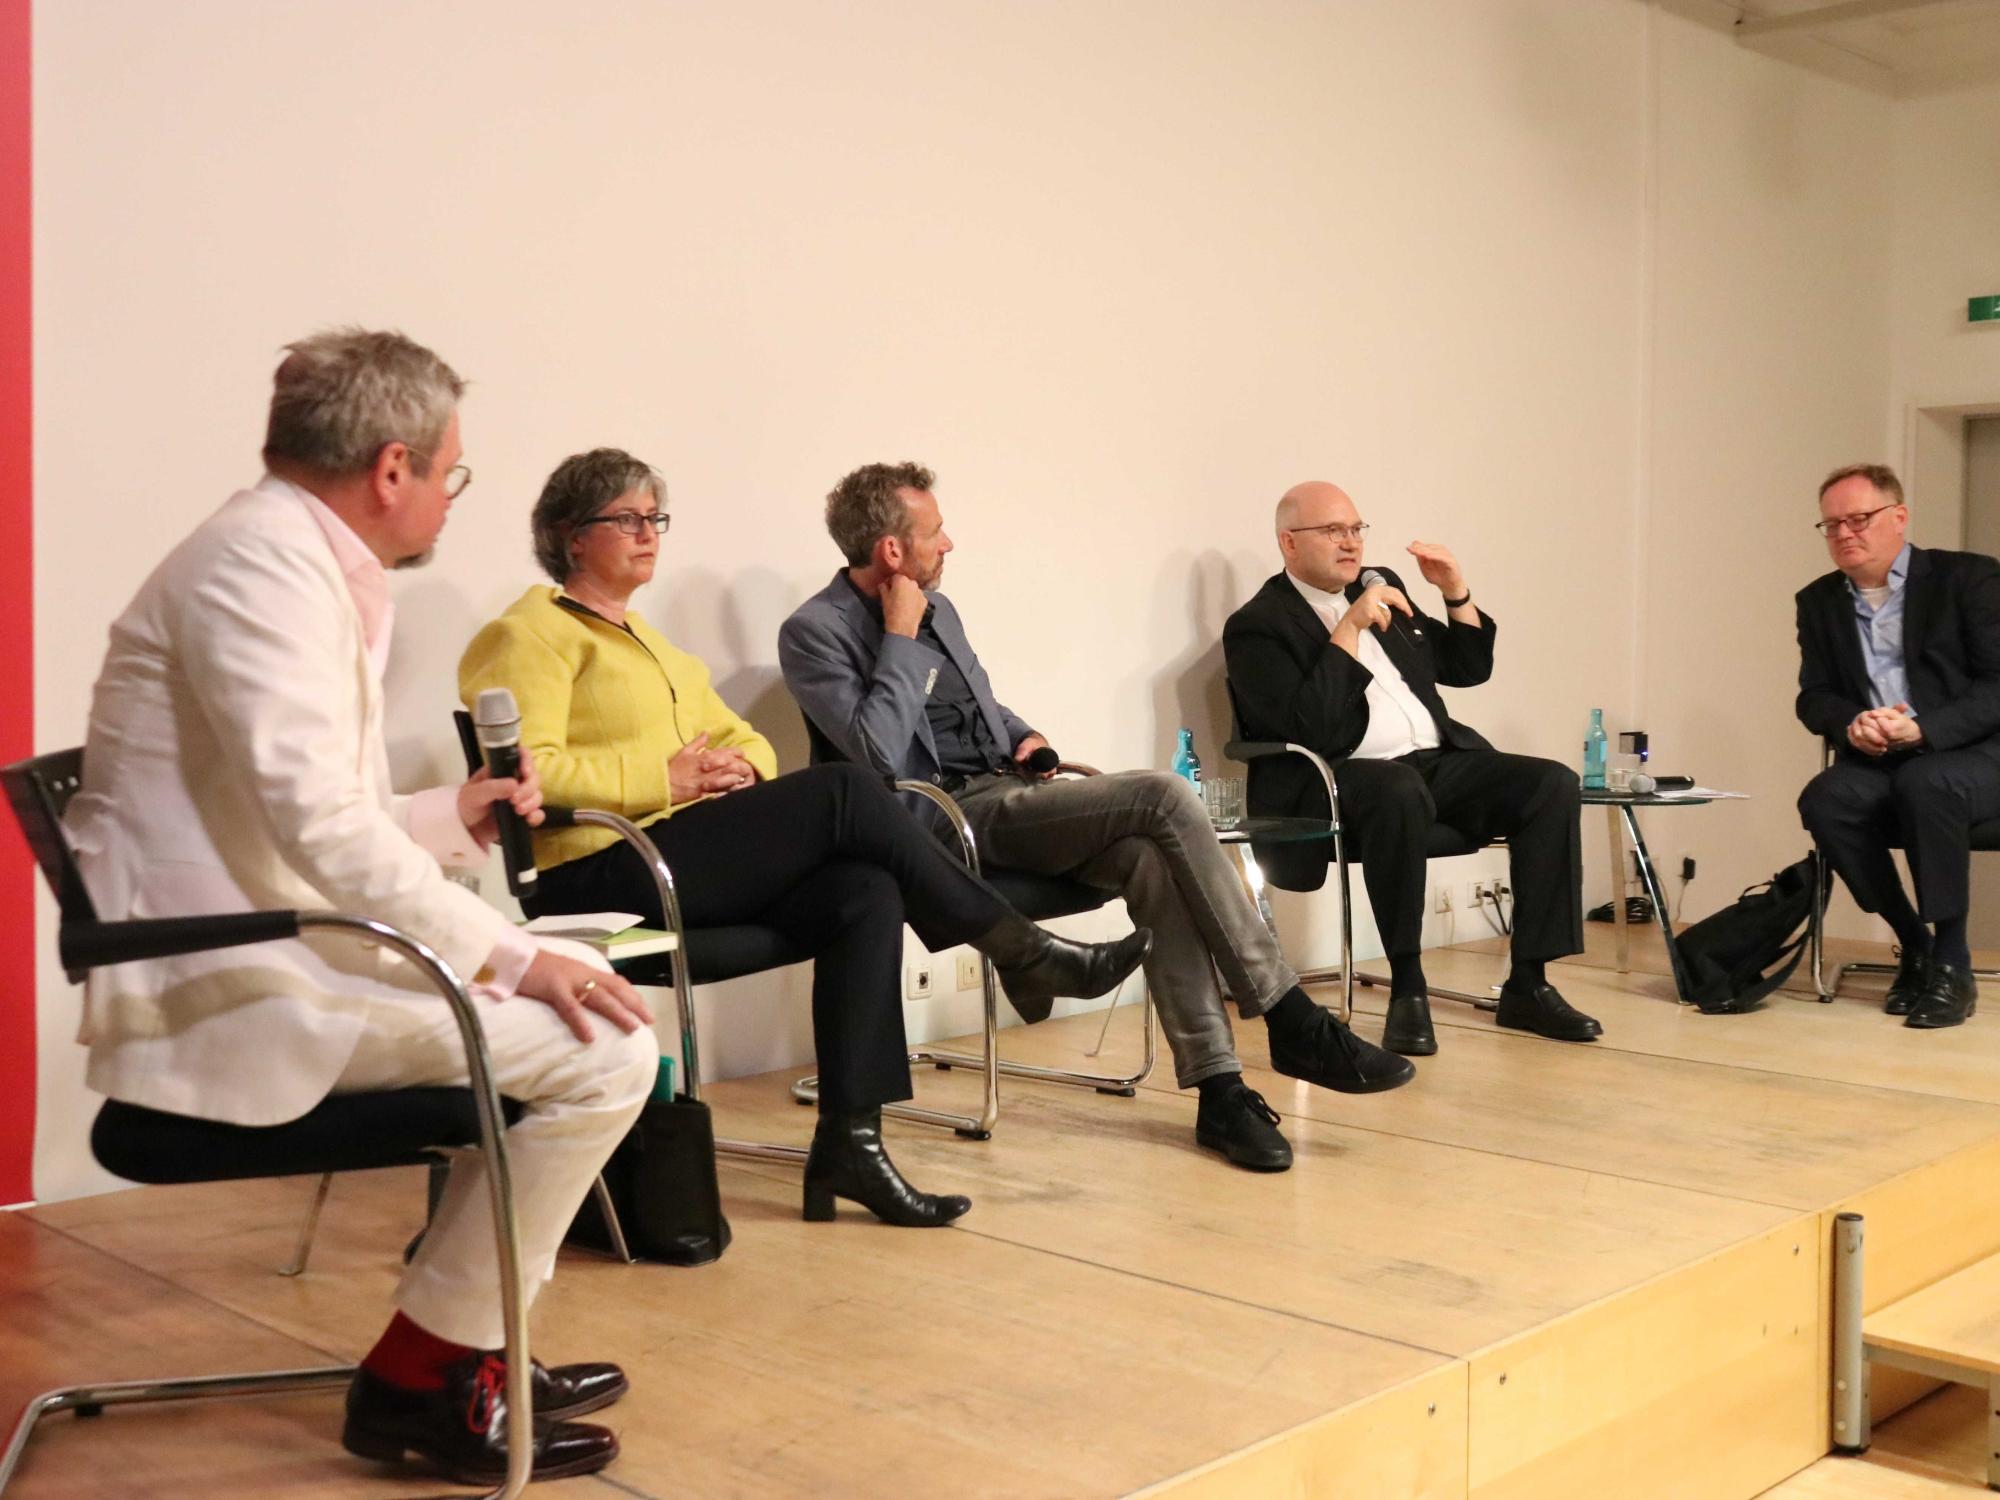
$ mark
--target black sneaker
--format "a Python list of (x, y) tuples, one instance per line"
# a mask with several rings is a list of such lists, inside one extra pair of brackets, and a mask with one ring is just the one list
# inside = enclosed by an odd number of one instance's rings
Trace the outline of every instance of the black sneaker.
[(1343, 1093), (1368, 1093), (1392, 1089), (1409, 1081), (1415, 1075), (1415, 1066), (1406, 1059), (1362, 1039), (1324, 1008), (1316, 1007), (1311, 1020), (1294, 1032), (1270, 1034), (1272, 1068), (1279, 1073)]
[(1287, 1170), (1293, 1163), (1293, 1151), (1277, 1128), (1281, 1118), (1259, 1094), (1240, 1081), (1220, 1094), (1201, 1093), (1197, 1116), (1196, 1139), (1199, 1146), (1221, 1153), (1234, 1164), (1256, 1171), (1275, 1172)]

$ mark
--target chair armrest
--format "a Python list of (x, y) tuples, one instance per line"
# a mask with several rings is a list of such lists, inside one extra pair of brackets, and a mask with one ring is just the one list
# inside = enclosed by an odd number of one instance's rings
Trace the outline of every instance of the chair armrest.
[(910, 779), (891, 782), (893, 790), (919, 795), (937, 806), (952, 827), (958, 838), (961, 856), (968, 869), (977, 874), (980, 868), (975, 835), (955, 799), (938, 787), (928, 782)]
[(1083, 763), (1064, 760), (1059, 762), (1057, 769), (1057, 774), (1071, 774), (1083, 777), (1094, 777), (1102, 774), (1099, 769)]
[(73, 979), (97, 967), (293, 938), (300, 932), (300, 914), (293, 909), (182, 917), (63, 924), (58, 934), (60, 961)]
[(1224, 749), (1225, 757), (1246, 763), (1275, 755), (1294, 754), (1303, 757), (1318, 770), (1327, 793), (1330, 813), (1337, 821), (1339, 805), (1336, 772), (1327, 760), (1314, 751), (1295, 743), (1238, 740), (1229, 742)]

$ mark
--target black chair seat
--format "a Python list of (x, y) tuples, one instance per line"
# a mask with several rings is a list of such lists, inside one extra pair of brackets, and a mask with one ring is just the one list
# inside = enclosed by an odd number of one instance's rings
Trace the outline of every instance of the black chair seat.
[(1010, 904), (1030, 919), (1039, 921), (1096, 910), (1111, 900), (1111, 894), (1064, 876), (1052, 876), (1007, 869), (994, 869), (987, 872), (988, 881)]
[[(176, 1184), (335, 1172), (430, 1163), (439, 1148), (475, 1146), (480, 1138), (472, 1092), (467, 1088), (431, 1087), (330, 1096), (302, 1117), (276, 1126), (252, 1127), (193, 1118), (109, 1099), (99, 1110), (92, 1128), (91, 1147), (97, 1161), (115, 1175), (145, 1184)], [(503, 1112), (511, 1125), (522, 1113), (517, 1101), (502, 1099)]]
[(1426, 846), (1426, 860), (1461, 856), (1478, 852), (1487, 845), (1447, 825), (1433, 824)]

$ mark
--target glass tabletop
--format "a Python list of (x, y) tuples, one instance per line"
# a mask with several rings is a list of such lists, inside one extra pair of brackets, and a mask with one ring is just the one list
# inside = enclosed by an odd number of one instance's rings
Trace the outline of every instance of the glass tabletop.
[(1241, 843), (1253, 840), (1265, 843), (1307, 842), (1330, 839), (1334, 832), (1334, 824), (1328, 819), (1281, 816), (1254, 816), (1245, 818), (1230, 826), (1214, 825), (1218, 841), (1224, 843)]
[(1664, 795), (1657, 793), (1638, 793), (1608, 789), (1584, 789), (1581, 794), (1581, 804), (1588, 806), (1666, 807), (1696, 805), (1705, 805), (1717, 799), (1711, 796), (1697, 795)]

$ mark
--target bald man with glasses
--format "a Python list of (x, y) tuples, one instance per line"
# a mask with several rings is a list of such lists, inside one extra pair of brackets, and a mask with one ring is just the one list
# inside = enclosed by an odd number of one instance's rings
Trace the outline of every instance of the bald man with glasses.
[[(1417, 611), (1392, 570), (1362, 571), (1366, 525), (1346, 492), (1318, 480), (1294, 486), (1278, 503), (1274, 526), (1285, 567), (1230, 618), (1224, 632), (1226, 670), (1243, 737), (1300, 744), (1336, 764), (1341, 821), (1351, 853), (1357, 854), (1391, 971), (1391, 998), (1382, 1044), (1391, 1051), (1422, 1057), (1437, 1051), (1421, 957), (1427, 842), (1433, 825), (1441, 822), (1476, 840), (1508, 839), (1515, 906), (1511, 971), (1501, 990), (1497, 1023), (1562, 1041), (1589, 1042), (1601, 1034), (1599, 1022), (1573, 1008), (1547, 979), (1546, 962), (1582, 951), (1579, 786), (1575, 772), (1556, 762), (1501, 752), (1448, 713), (1436, 689), (1482, 684), (1492, 674), (1495, 624), (1477, 605), (1453, 552), (1438, 543), (1412, 542), (1407, 549), (1426, 582), (1441, 593), (1445, 619)], [(1253, 764), (1249, 792), (1252, 812), (1330, 817), (1324, 785), (1314, 768), (1298, 757), (1272, 757)], [(1324, 879), (1324, 854), (1317, 869), (1270, 867), (1269, 874), (1291, 889), (1313, 889)]]
[[(1835, 748), (1834, 762), (1807, 784), (1798, 802), (1802, 820), (1863, 910), (1883, 916), (1897, 935), (1902, 954), (1884, 1006), (1915, 1029), (1959, 1026), (1975, 1011), (1977, 994), (1968, 939), (1970, 829), (2000, 815), (2000, 562), (1979, 554), (1914, 547), (1906, 539), (1908, 512), (1900, 482), (1888, 467), (1864, 463), (1834, 471), (1820, 486), (1818, 523), (1835, 567), (1795, 595), (1801, 663), (1796, 716)], [(1913, 905), (1889, 853), (1897, 842), (1906, 850), (1916, 890)]]

